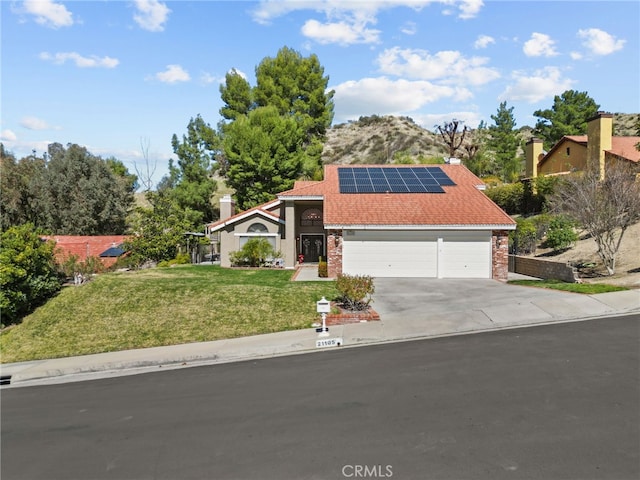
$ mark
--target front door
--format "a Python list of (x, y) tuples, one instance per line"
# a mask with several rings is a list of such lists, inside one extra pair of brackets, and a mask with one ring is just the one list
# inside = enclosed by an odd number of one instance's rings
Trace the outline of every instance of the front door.
[(301, 251), (304, 256), (304, 263), (317, 263), (321, 257), (324, 257), (324, 243), (325, 239), (324, 235), (303, 234), (301, 237)]

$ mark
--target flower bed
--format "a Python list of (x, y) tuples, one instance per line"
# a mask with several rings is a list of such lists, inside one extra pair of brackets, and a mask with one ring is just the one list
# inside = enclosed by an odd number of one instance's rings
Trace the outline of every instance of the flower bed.
[(340, 325), (373, 321), (380, 321), (380, 315), (370, 307), (366, 310), (362, 311), (354, 311), (346, 310), (336, 303), (332, 302), (331, 304), (332, 308), (332, 312), (337, 309), (340, 310), (340, 313), (328, 313), (326, 317), (326, 323), (328, 326), (333, 325)]

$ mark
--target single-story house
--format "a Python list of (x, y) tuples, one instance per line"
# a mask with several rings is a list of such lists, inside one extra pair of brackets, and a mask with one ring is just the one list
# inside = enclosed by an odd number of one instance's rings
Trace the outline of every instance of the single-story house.
[(84, 261), (89, 257), (97, 257), (103, 264), (107, 268), (115, 264), (118, 258), (124, 254), (123, 244), (128, 237), (123, 235), (95, 236), (80, 236), (54, 235), (43, 237), (44, 239), (54, 241), (56, 245), (55, 255), (58, 261), (63, 261), (73, 255), (77, 256), (78, 261)]
[(635, 147), (640, 141), (640, 136), (613, 136), (613, 115), (605, 112), (600, 112), (595, 116), (587, 121), (587, 135), (571, 136), (565, 136), (559, 141), (546, 153), (543, 149), (543, 141), (537, 138), (533, 138), (527, 142), (525, 150), (526, 164), (526, 177), (530, 179), (544, 175), (556, 175), (595, 168), (603, 178), (608, 164), (615, 162), (628, 162), (640, 168), (640, 151)]
[(228, 195), (222, 198), (220, 207), (221, 219), (206, 226), (207, 234), (218, 239), (221, 265), (230, 267), (229, 253), (240, 249), (249, 238), (266, 237), (282, 255), (285, 268), (295, 268), (298, 263), (316, 263), (321, 258), (327, 260), (329, 277), (336, 277), (339, 273), (380, 277), (491, 278), (506, 281), (508, 272), (508, 232), (515, 229), (515, 222), (483, 193), (484, 183), (461, 164), (439, 165), (325, 165), (323, 181), (297, 181), (293, 189), (279, 193), (274, 200), (236, 214), (233, 199)]

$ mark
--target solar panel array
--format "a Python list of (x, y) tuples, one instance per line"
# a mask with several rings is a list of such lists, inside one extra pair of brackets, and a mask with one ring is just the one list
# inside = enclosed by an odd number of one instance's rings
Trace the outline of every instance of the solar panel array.
[(338, 167), (339, 193), (444, 193), (442, 186), (451, 186), (455, 184), (440, 167), (419, 167), (405, 167), (401, 168), (393, 167), (362, 167), (358, 168), (350, 167)]

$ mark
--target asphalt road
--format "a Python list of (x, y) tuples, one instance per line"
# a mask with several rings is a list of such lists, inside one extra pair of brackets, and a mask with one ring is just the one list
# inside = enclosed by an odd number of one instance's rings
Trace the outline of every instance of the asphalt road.
[(334, 349), (319, 353), (232, 364), (201, 367), (61, 385), (6, 389), (1, 392), (1, 479), (329, 479), (362, 478), (428, 479), (613, 479), (640, 479), (640, 314), (631, 316), (351, 349)]

